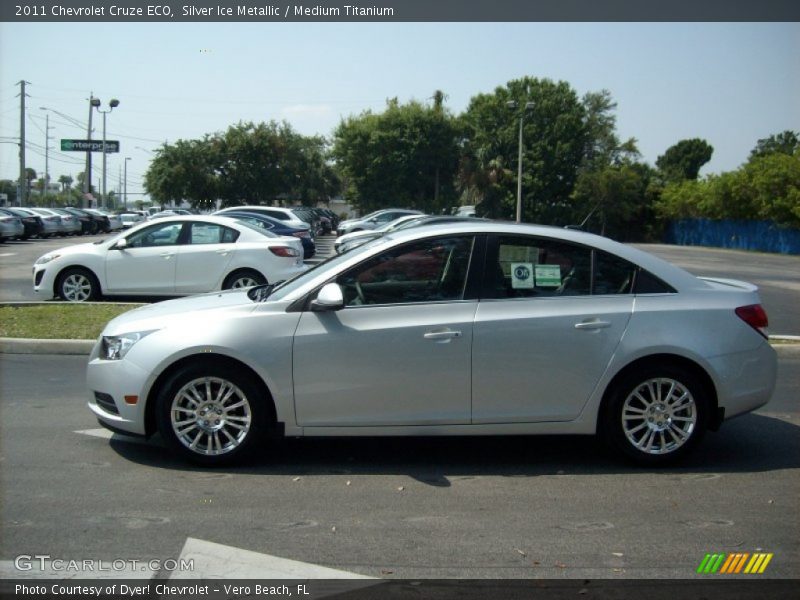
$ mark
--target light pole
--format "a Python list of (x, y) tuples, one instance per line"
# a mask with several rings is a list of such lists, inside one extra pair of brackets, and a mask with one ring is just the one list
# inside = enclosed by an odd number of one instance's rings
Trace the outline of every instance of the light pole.
[[(523, 145), (523, 124), (526, 111), (534, 109), (534, 102), (526, 102), (523, 109), (520, 113), (519, 135), (518, 148), (518, 167), (517, 190), (516, 223), (521, 223), (522, 219), (522, 167)], [(507, 101), (506, 106), (514, 111), (518, 106), (517, 101)]]
[(101, 99), (92, 97), (91, 103), (99, 113), (103, 114), (103, 141), (102, 147), (103, 157), (103, 166), (102, 189), (103, 205), (107, 207), (107, 159), (106, 136), (106, 115), (119, 105), (119, 100), (115, 99), (111, 99), (109, 102), (109, 109), (105, 111), (100, 109), (101, 103)]
[(128, 207), (127, 202), (127, 162), (132, 159), (129, 157), (125, 157), (124, 162), (124, 188), (123, 196), (124, 204), (124, 208), (126, 211)]
[[(45, 142), (45, 170), (43, 192), (43, 198), (45, 205), (47, 201), (49, 178), (49, 141), (50, 139), (49, 132), (51, 128), (49, 125), (49, 113), (46, 112)], [(40, 106), (40, 110), (48, 111), (49, 109)]]

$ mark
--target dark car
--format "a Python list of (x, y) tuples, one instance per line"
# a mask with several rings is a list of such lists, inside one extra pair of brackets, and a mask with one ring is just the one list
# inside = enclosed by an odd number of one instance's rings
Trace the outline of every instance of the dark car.
[(19, 210), (12, 207), (8, 207), (4, 208), (0, 208), (0, 214), (17, 217), (21, 220), (24, 227), (24, 233), (22, 237), (24, 240), (42, 235), (44, 230), (44, 226), (40, 217), (26, 211)]
[(222, 216), (243, 220), (257, 226), (267, 230), (277, 235), (298, 237), (303, 245), (304, 255), (304, 260), (313, 257), (316, 252), (316, 246), (307, 229), (292, 226), (275, 218), (253, 212), (243, 210), (241, 211), (227, 211), (223, 213), (218, 213)]
[(83, 234), (96, 234), (100, 232), (105, 231), (108, 226), (108, 220), (104, 219), (100, 216), (90, 213), (84, 209), (69, 207), (62, 209), (75, 216), (80, 220)]

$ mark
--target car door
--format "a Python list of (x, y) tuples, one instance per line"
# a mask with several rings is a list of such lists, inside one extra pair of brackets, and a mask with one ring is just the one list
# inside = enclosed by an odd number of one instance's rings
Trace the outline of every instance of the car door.
[(126, 237), (127, 246), (108, 250), (106, 257), (106, 290), (111, 293), (172, 294), (175, 290), (175, 276), (178, 252), (184, 221), (171, 221), (156, 224), (137, 231)]
[(236, 251), (236, 240), (240, 234), (237, 230), (219, 224), (204, 222), (189, 222), (185, 235), (185, 243), (179, 247), (175, 279), (175, 290), (179, 293), (196, 293), (210, 291), (221, 281)]
[(330, 312), (303, 312), (295, 336), (293, 360), (296, 418), (300, 426), (402, 426), (470, 423), (470, 365), (472, 326), (478, 301), (464, 298), (474, 240), (473, 236), (462, 235), (418, 241), (385, 251), (338, 276), (335, 281), (343, 289), (345, 308)]
[(598, 261), (597, 252), (588, 247), (527, 236), (493, 237), (487, 255), (484, 294), (476, 315), (473, 345), (473, 423), (504, 423), (572, 420), (578, 416), (608, 365), (628, 324), (633, 307), (633, 295), (629, 292), (635, 267), (627, 263), (615, 269), (605, 268), (603, 276), (599, 267), (609, 261)]

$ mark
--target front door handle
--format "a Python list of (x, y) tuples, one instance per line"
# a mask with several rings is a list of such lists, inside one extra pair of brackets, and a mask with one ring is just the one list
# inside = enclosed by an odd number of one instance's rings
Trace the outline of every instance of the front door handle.
[(174, 252), (164, 252), (159, 255), (164, 258), (169, 258), (173, 256), (174, 254)]
[(586, 321), (575, 324), (574, 328), (581, 330), (595, 330), (607, 328), (611, 326), (611, 323), (607, 321), (594, 320), (590, 321)]
[(461, 331), (447, 330), (440, 330), (436, 331), (429, 331), (424, 334), (424, 339), (435, 341), (441, 343), (447, 343), (453, 339), (461, 337), (462, 334)]

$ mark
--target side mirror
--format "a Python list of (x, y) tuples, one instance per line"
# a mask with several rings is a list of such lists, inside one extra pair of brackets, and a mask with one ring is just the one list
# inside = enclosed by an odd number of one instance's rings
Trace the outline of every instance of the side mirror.
[(114, 249), (121, 250), (125, 250), (128, 246), (127, 239), (125, 238), (121, 238), (114, 244)]
[(335, 283), (329, 283), (322, 287), (318, 294), (316, 299), (312, 301), (310, 307), (312, 312), (318, 312), (335, 311), (344, 307), (344, 300), (341, 287)]

